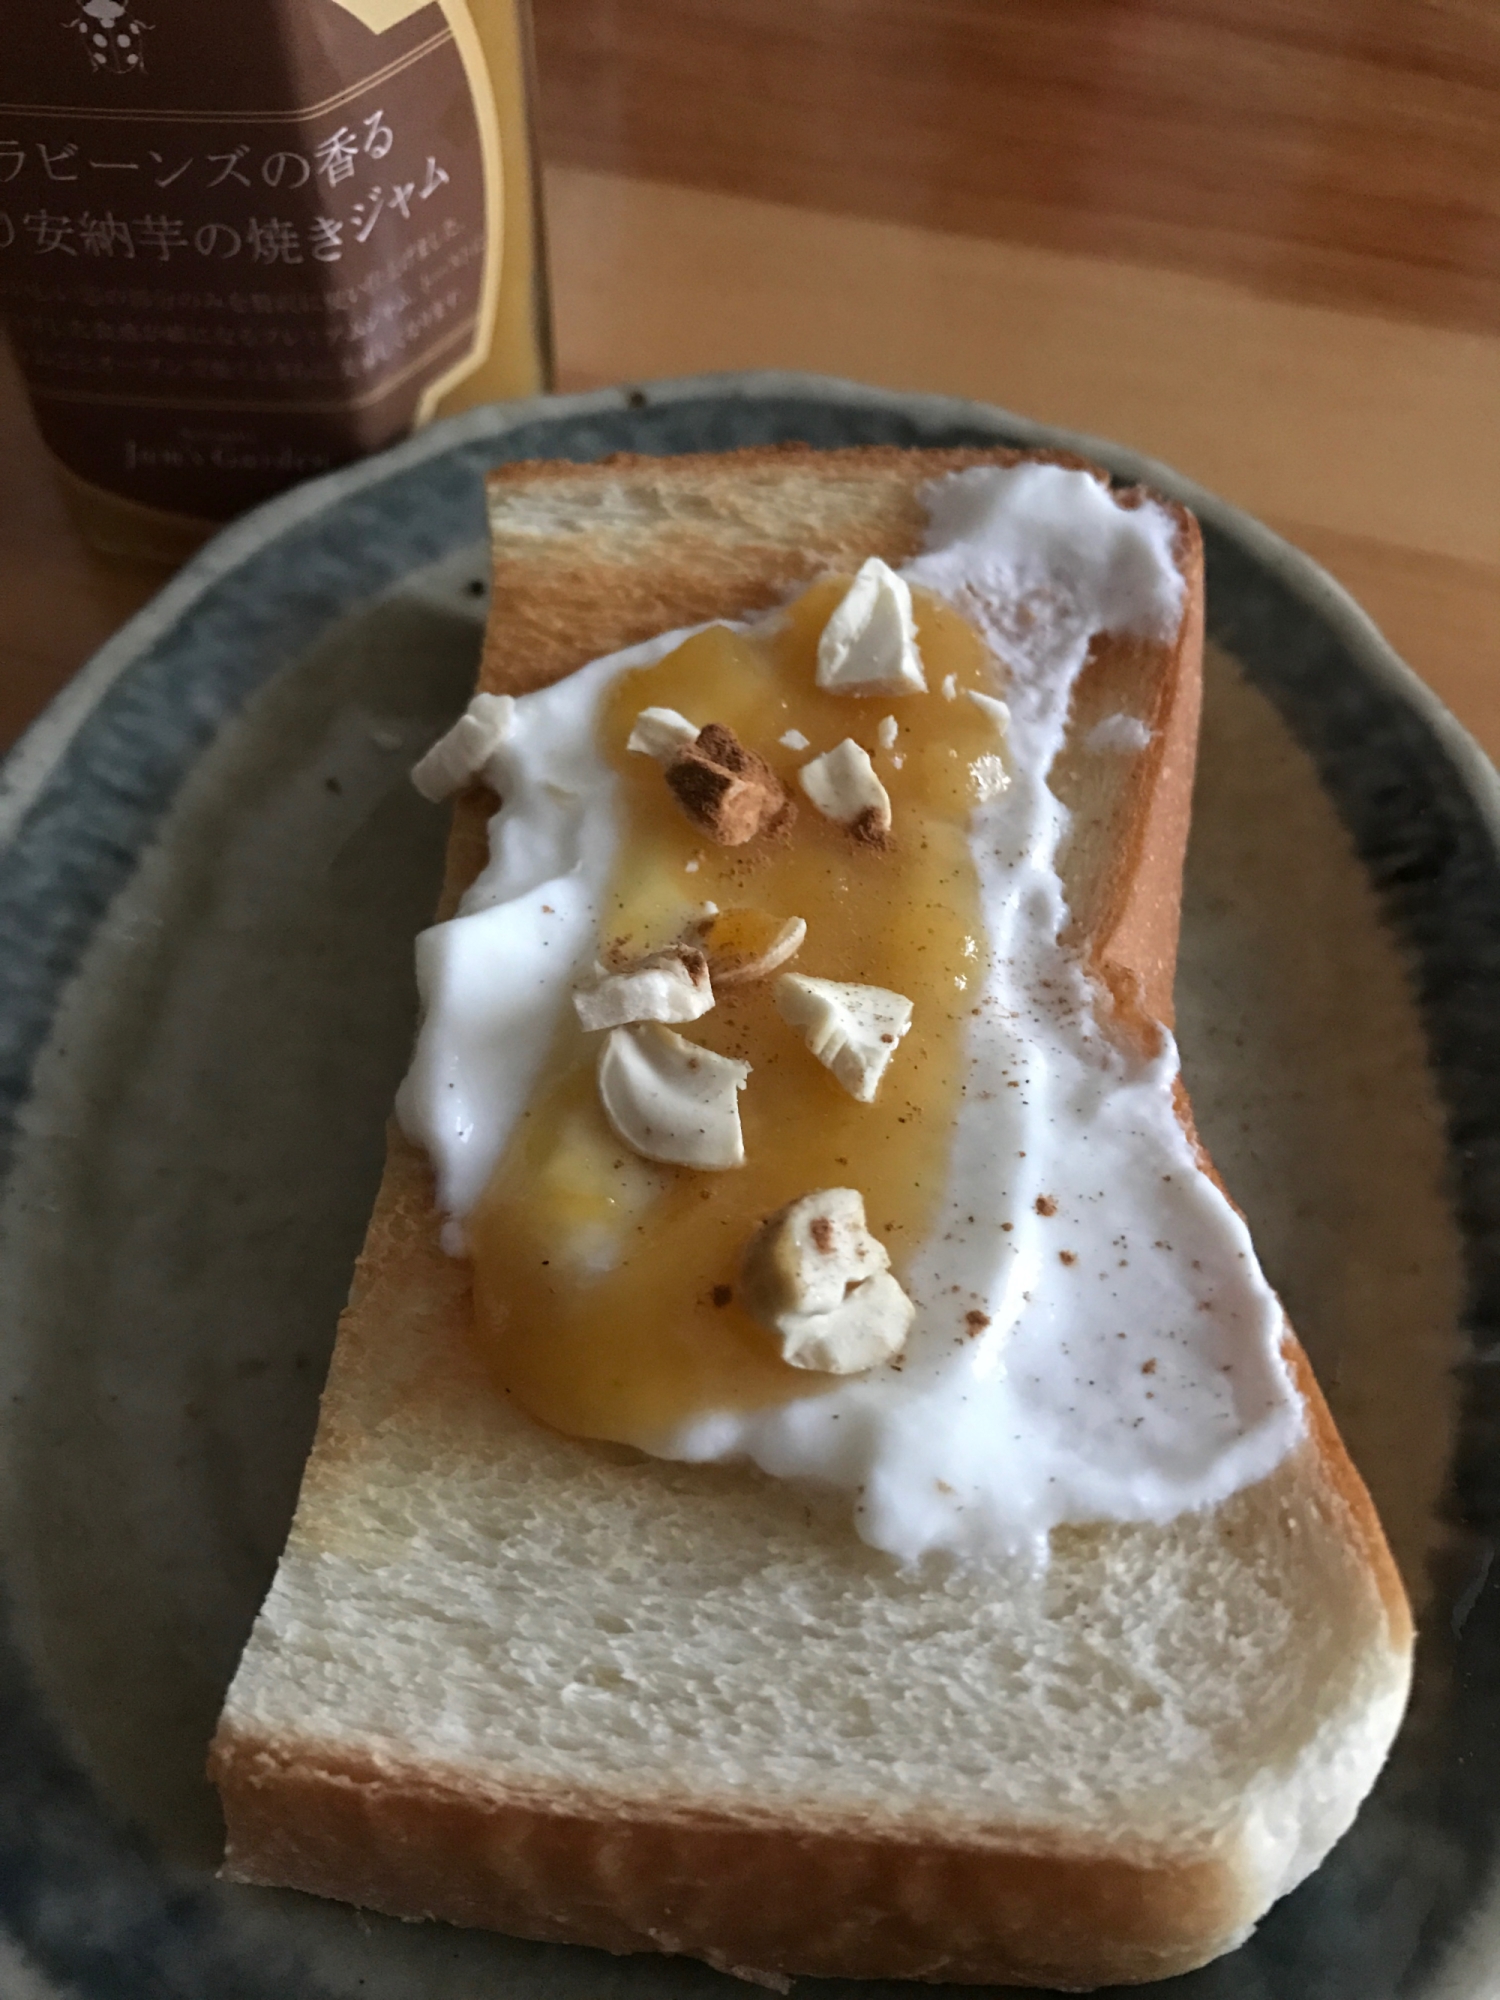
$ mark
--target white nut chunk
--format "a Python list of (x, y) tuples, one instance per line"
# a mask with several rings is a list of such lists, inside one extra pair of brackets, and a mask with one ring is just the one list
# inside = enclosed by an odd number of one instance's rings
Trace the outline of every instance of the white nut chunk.
[(891, 801), (865, 749), (847, 737), (835, 748), (803, 766), (798, 774), (801, 787), (817, 809), (828, 818), (850, 827), (860, 838), (879, 845), (886, 840), (892, 824)]
[(1011, 719), (1009, 705), (1003, 700), (978, 689), (966, 689), (968, 698), (993, 724), (997, 732), (1003, 739), (1008, 737)]
[(716, 1003), (705, 953), (691, 946), (677, 946), (645, 957), (616, 971), (598, 965), (591, 980), (573, 991), (574, 1006), (583, 1029), (593, 1032), (638, 1022), (684, 1022), (694, 1020), (711, 1010)]
[(913, 1304), (889, 1270), (889, 1254), (866, 1225), (862, 1196), (854, 1189), (834, 1188), (803, 1196), (769, 1217), (748, 1246), (742, 1264), (740, 1297), (746, 1311), (779, 1340), (782, 1358), (792, 1366), (835, 1374), (855, 1374), (894, 1358), (903, 1347), (914, 1316)]
[(716, 987), (725, 988), (764, 979), (795, 955), (806, 938), (807, 924), (801, 917), (781, 918), (759, 909), (743, 907), (712, 911), (694, 927)]
[(784, 1020), (800, 1033), (810, 1051), (857, 1101), (872, 1102), (887, 1065), (911, 1024), (912, 1002), (903, 995), (872, 985), (831, 981), (793, 973), (780, 976), (773, 987), (775, 1003)]
[(416, 790), (435, 804), (457, 792), (481, 774), (514, 725), (515, 700), (511, 697), (480, 693), (471, 700), (463, 716), (419, 759), (410, 774)]
[(664, 707), (648, 707), (638, 714), (626, 744), (627, 751), (650, 756), (663, 765), (670, 762), (685, 745), (696, 741), (699, 732), (698, 727), (675, 710)]
[(815, 684), (826, 691), (864, 696), (926, 692), (926, 682), (916, 643), (911, 591), (905, 580), (880, 559), (872, 557), (863, 564), (820, 636)]
[(743, 1166), (745, 1157), (737, 1098), (750, 1073), (750, 1066), (701, 1047), (656, 1022), (613, 1028), (603, 1046), (597, 1067), (600, 1100), (613, 1129), (623, 1142), (646, 1158), (710, 1171)]

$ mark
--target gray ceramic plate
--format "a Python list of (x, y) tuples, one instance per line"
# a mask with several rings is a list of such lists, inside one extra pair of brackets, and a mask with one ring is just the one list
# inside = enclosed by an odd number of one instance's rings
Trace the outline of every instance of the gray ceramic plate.
[[(5, 766), (0, 803), (0, 1138), (6, 1175), (0, 1399), (0, 1926), (0, 1993), (230, 2000), (563, 2000), (744, 1991), (688, 1961), (626, 1959), (371, 1918), (337, 1905), (216, 1884), (216, 1805), (201, 1775), (205, 1740), (287, 1528), (334, 1324), (380, 1168), (383, 1123), (412, 1029), (411, 939), (431, 908), (445, 826), (406, 784), (406, 766), (467, 695), (486, 607), (480, 473), (505, 458), (718, 448), (768, 441), (1070, 444), (1197, 507), (1207, 539), (1212, 656), (1179, 985), (1182, 1045), (1201, 1124), (1304, 1336), (1387, 1523), (1422, 1619), (1418, 1693), (1392, 1762), (1349, 1838), (1235, 1956), (1170, 1986), (1178, 2000), (1480, 2000), (1500, 1988), (1500, 1582), (1488, 1576), (1500, 1494), (1496, 1337), (1500, 1300), (1500, 820), (1491, 768), (1326, 576), (1253, 523), (1156, 466), (980, 407), (799, 377), (704, 380), (477, 412), (270, 505), (223, 535), (91, 664)], [(803, 1981), (807, 1999), (899, 1990)]]

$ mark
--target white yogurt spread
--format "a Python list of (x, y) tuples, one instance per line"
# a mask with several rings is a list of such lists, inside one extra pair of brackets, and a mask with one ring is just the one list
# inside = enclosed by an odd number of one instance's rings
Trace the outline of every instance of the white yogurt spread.
[[(773, 1410), (705, 1415), (672, 1435), (635, 1441), (667, 1458), (752, 1460), (771, 1474), (847, 1487), (862, 1537), (905, 1561), (939, 1549), (972, 1558), (1043, 1550), (1051, 1527), (1099, 1519), (1161, 1521), (1216, 1501), (1268, 1474), (1304, 1432), (1305, 1414), (1280, 1353), (1282, 1318), (1238, 1215), (1198, 1166), (1172, 1107), (1178, 1053), (1168, 1033), (1150, 1061), (1122, 1054), (1096, 1027), (1093, 992), (1077, 959), (1058, 942), (1068, 917), (1056, 863), (1069, 815), (1046, 783), (1092, 634), (1103, 630), (1170, 640), (1182, 610), (1171, 517), (1153, 504), (1124, 510), (1089, 476), (1044, 465), (965, 470), (929, 487), (927, 548), (902, 574), (953, 603), (983, 631), (1007, 670), (1011, 783), (974, 809), (969, 835), (990, 942), (990, 970), (967, 1036), (965, 1081), (942, 1202), (930, 1236), (901, 1279), (918, 1308), (901, 1371), (883, 1368)], [(453, 1244), (506, 1144), (573, 987), (592, 965), (603, 896), (617, 849), (616, 780), (594, 743), (601, 694), (617, 674), (662, 656), (686, 635), (679, 632), (592, 664), (558, 685), (521, 699), (494, 764), (505, 803), (490, 824), (491, 860), (454, 917), (418, 940), (423, 1027), (397, 1106), (405, 1129), (432, 1154)], [(1147, 738), (1142, 726), (1105, 731), (1098, 754), (1135, 754)]]

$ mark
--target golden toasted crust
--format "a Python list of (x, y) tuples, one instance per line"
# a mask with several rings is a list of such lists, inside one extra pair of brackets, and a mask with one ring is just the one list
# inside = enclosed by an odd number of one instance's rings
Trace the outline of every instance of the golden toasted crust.
[[(1226, 1948), (1255, 1917), (1243, 1876), (1225, 1857), (1062, 1847), (1012, 1829), (989, 1846), (872, 1829), (658, 1808), (647, 1817), (604, 1799), (545, 1797), (222, 1726), (210, 1762), (229, 1824), (228, 1872), (242, 1880), (299, 1887), (379, 1909), (624, 1950), (680, 1950), (729, 1968), (1073, 1986), (1152, 1979), (1191, 1968)], [(929, 479), (972, 465), (1015, 463), (1017, 452), (815, 451), (781, 446), (717, 458), (510, 466), (495, 474), (493, 607), (480, 681), (486, 691), (518, 693), (549, 683), (593, 658), (672, 628), (769, 606), (815, 575), (877, 554), (898, 565), (917, 552), (926, 520), (918, 495)], [(1139, 1043), (1170, 1015), (1200, 692), (1203, 573), (1197, 523), (1174, 508), (1188, 606), (1169, 661), (1158, 647), (1110, 637), (1099, 641), (1078, 686), (1071, 742), (1121, 706), (1151, 722), (1152, 742), (1136, 759), (1062, 756), (1052, 778), (1075, 823), (1063, 868), (1075, 934), (1114, 1004), (1114, 1030)], [(380, 1375), (384, 1316), (419, 1311), (431, 1325), (429, 1394), (472, 1393), (479, 1378), (468, 1350), (466, 1273), (440, 1252), (426, 1161), (392, 1129), (388, 1166), (330, 1376), (309, 1483), (336, 1478), (341, 1437), (395, 1408), (408, 1386)], [(1410, 1644), (1410, 1612), (1376, 1517), (1289, 1329), (1286, 1350), (1310, 1409), (1315, 1478), (1380, 1592), (1393, 1653)], [(470, 794), (456, 807), (441, 908), (447, 914), (484, 859), (489, 798)], [(649, 538), (615, 526), (615, 512), (649, 504), (661, 516)]]
[[(488, 479), (491, 498), (551, 499), (561, 515), (579, 490), (638, 492), (649, 486), (666, 502), (649, 538), (619, 538), (581, 507), (578, 532), (565, 536), (510, 531), (501, 515), (492, 511), (494, 558), (492, 608), (480, 677), (486, 691), (518, 693), (549, 683), (588, 661), (679, 626), (744, 615), (780, 603), (800, 585), (829, 570), (852, 569), (872, 553), (899, 564), (919, 551), (927, 520), (918, 493), (930, 479), (977, 465), (1012, 465), (1024, 458), (1094, 471), (1072, 455), (991, 449), (912, 452), (889, 447), (833, 451), (783, 444), (711, 456), (686, 455), (667, 460), (620, 453), (587, 467), (551, 460), (500, 467)], [(857, 510), (841, 503), (857, 493)]]
[(731, 1970), (781, 1969), (848, 1978), (909, 1978), (1076, 1988), (1165, 1977), (1205, 1963), (1257, 1915), (1224, 1859), (1052, 1853), (1041, 1835), (1034, 1848), (961, 1846), (683, 1811), (638, 1818), (561, 1800), (527, 1800), (445, 1782), (442, 1774), (295, 1745), (288, 1753), (231, 1738), (218, 1750), (216, 1768), (231, 1820), (230, 1872), (242, 1882), (294, 1886), (368, 1908), (623, 1952), (651, 1949), (694, 1955)]

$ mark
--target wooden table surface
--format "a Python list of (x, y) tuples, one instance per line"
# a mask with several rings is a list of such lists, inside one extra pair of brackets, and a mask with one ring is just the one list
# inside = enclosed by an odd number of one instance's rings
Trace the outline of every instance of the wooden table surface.
[[(1500, 750), (1500, 9), (1486, 0), (747, 0), (534, 0), (561, 388), (747, 366), (798, 367), (981, 398), (1150, 451), (1261, 516), (1328, 566), (1494, 756)], [(7, 742), (160, 579), (89, 557), (64, 519), (13, 371), (0, 378), (0, 743)]]

